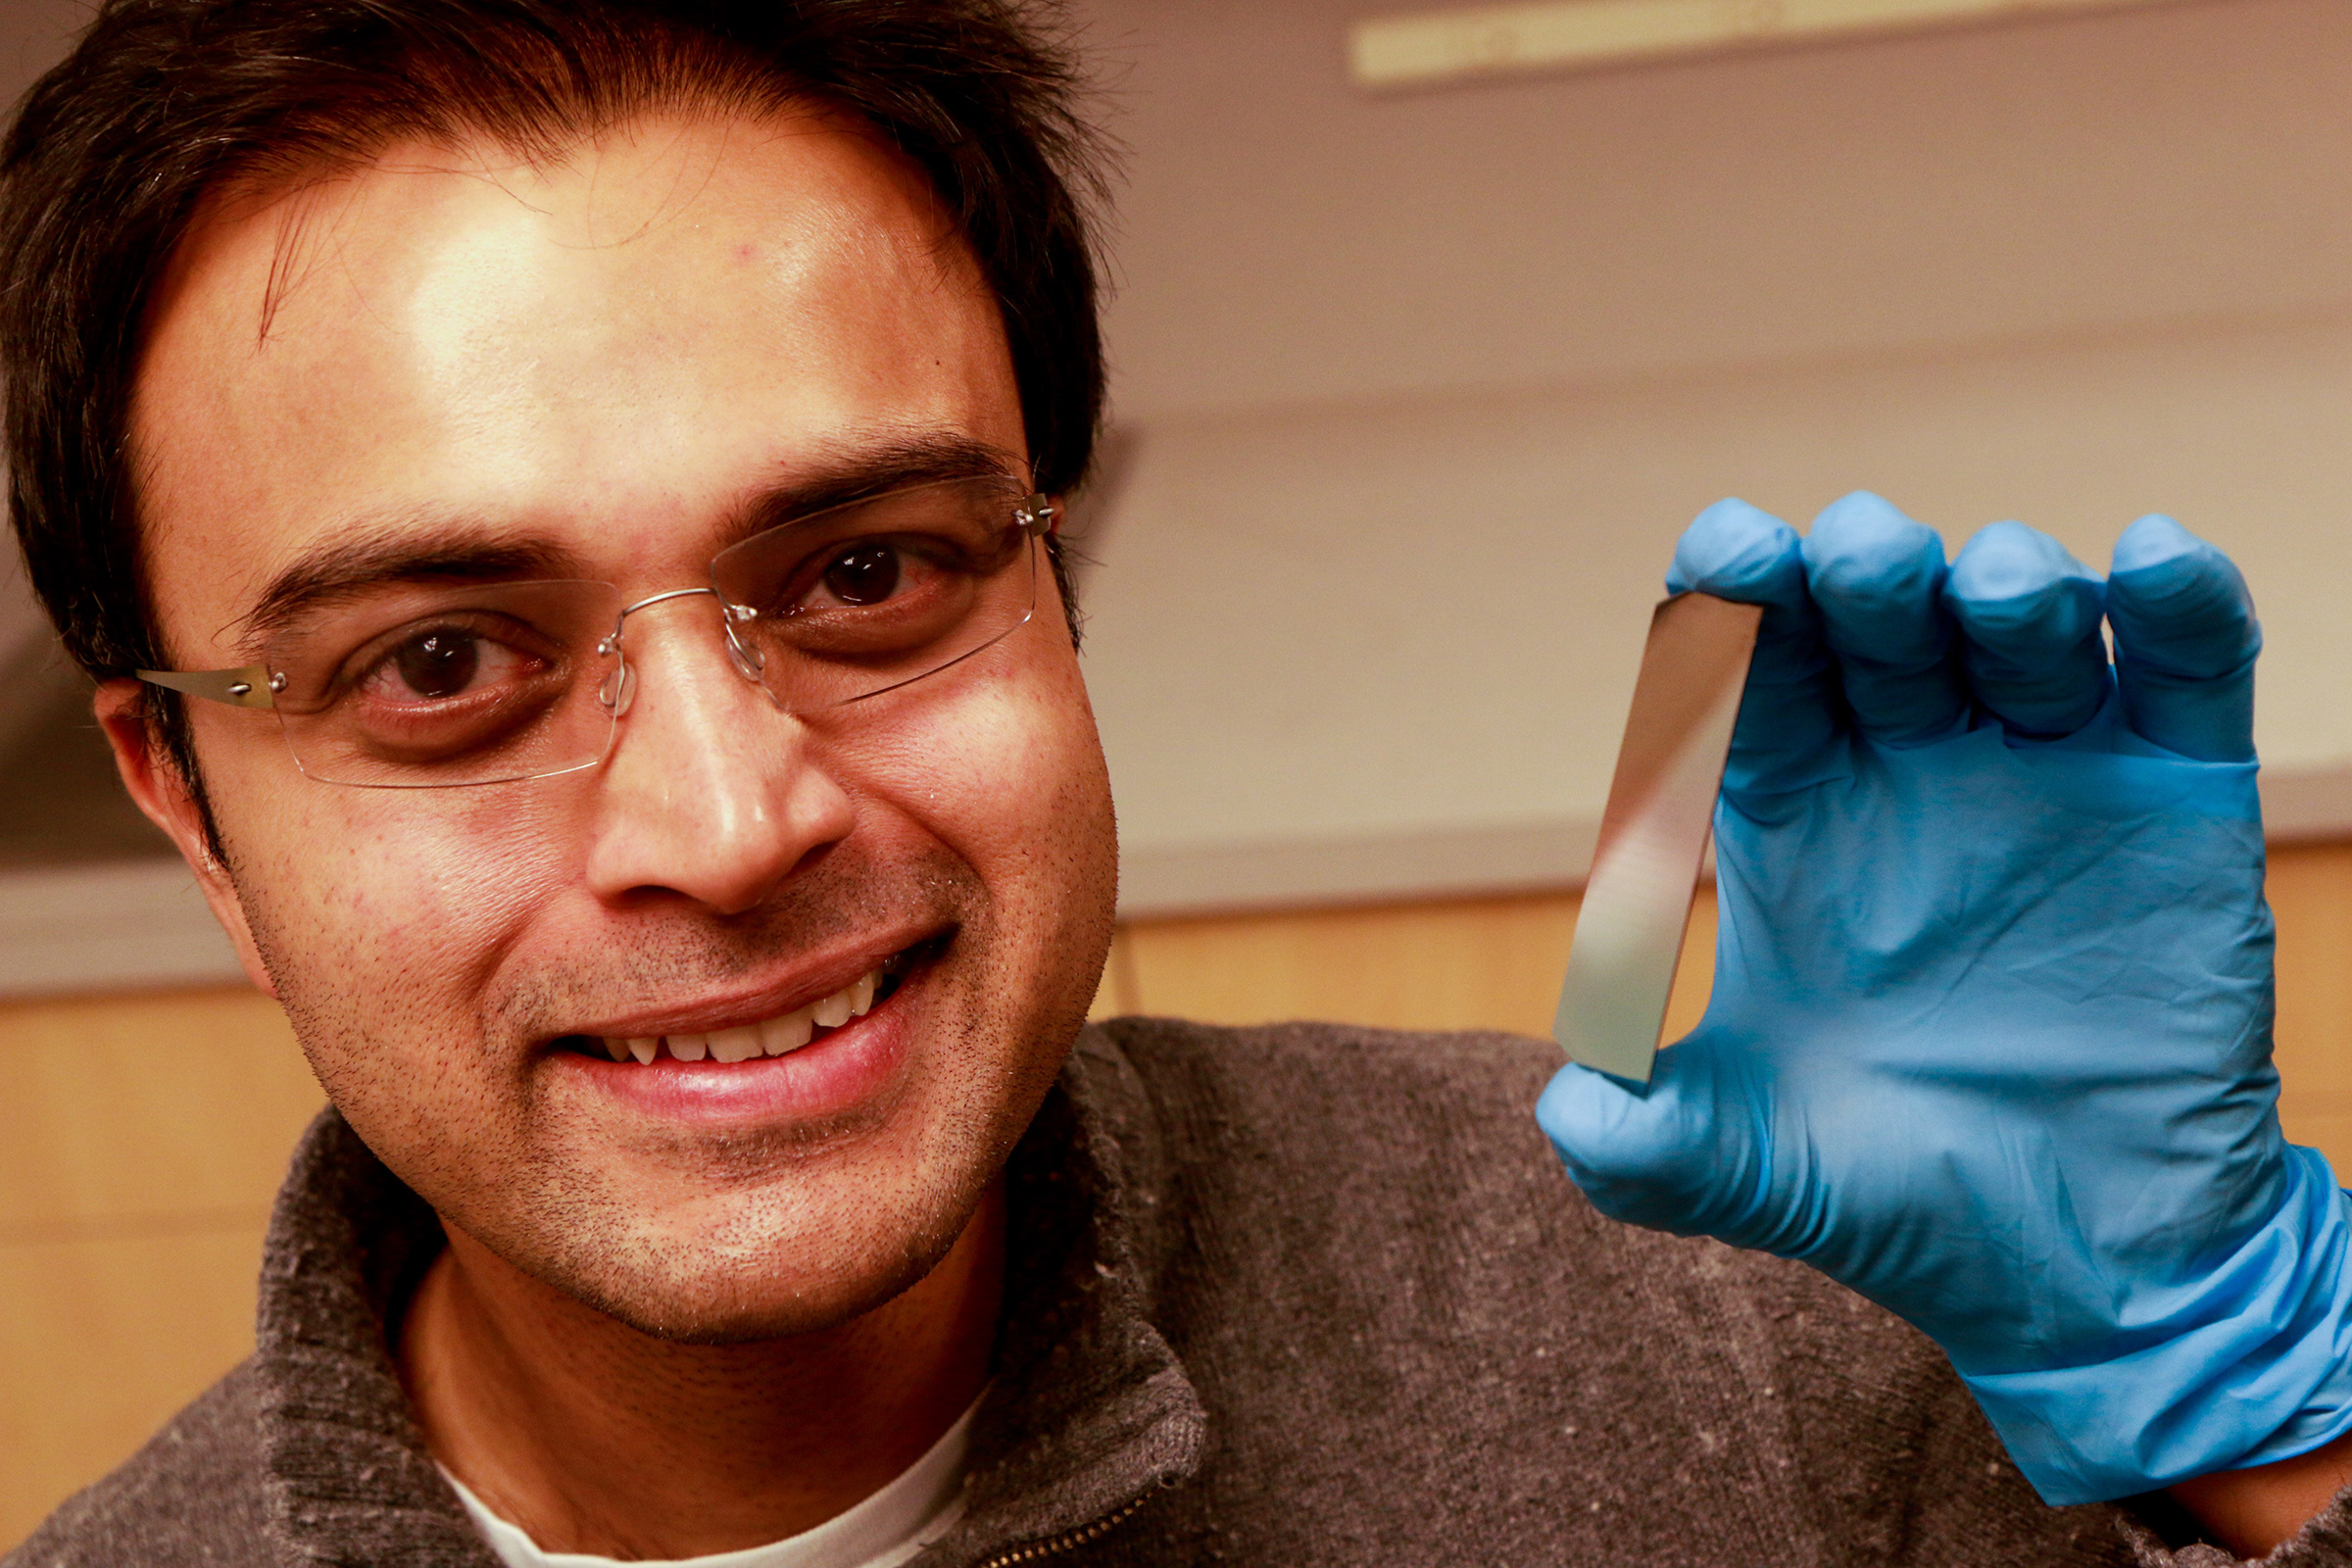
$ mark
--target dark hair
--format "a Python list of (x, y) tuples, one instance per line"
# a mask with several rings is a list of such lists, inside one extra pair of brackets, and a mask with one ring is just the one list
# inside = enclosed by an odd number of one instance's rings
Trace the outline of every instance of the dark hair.
[[(1103, 187), (1097, 142), (1075, 107), (1082, 84), (1054, 9), (1022, 0), (106, 0), (71, 56), (30, 88), (0, 150), (0, 332), (12, 515), (32, 582), (72, 657), (101, 678), (163, 664), (141, 569), (126, 418), (148, 300), (202, 198), (226, 186), (292, 181), (363, 160), (393, 140), (485, 135), (527, 155), (553, 154), (642, 109), (693, 101), (752, 110), (810, 102), (850, 114), (880, 132), (924, 170), (973, 251), (1003, 312), (1038, 487), (1055, 494), (1075, 488), (1090, 464), (1104, 392), (1090, 218)], [(150, 707), (182, 772), (200, 789), (175, 698)], [(1057, 549), (1054, 566), (1066, 603), (1070, 583)]]

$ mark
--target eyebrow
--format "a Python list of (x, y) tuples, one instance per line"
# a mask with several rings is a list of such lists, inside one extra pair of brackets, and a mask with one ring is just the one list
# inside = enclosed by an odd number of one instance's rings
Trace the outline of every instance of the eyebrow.
[(1019, 465), (999, 448), (958, 434), (924, 431), (902, 434), (863, 444), (854, 452), (844, 450), (802, 478), (760, 490), (735, 509), (718, 548), (824, 511), (907, 486), (968, 478), (1010, 476)]
[(573, 552), (550, 541), (519, 536), (510, 528), (493, 528), (476, 519), (413, 513), (407, 516), (354, 524), (335, 541), (305, 553), (271, 577), (253, 607), (232, 623), (246, 655), (256, 655), (270, 638), (308, 615), (392, 583), (491, 582), (574, 577), (583, 569)]
[[(414, 512), (371, 521), (363, 520), (338, 531), (339, 537), (300, 555), (271, 577), (251, 608), (231, 624), (249, 656), (307, 615), (393, 583), (501, 582), (581, 577), (589, 572), (575, 550), (477, 518)], [(712, 551), (771, 528), (906, 485), (1009, 473), (1018, 466), (1003, 451), (983, 442), (950, 432), (908, 432), (818, 457), (813, 466), (798, 461), (796, 478), (760, 489), (732, 508)]]

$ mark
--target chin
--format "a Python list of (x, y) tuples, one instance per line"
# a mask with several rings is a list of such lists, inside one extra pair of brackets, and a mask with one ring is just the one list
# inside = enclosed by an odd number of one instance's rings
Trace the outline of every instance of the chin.
[(569, 1293), (639, 1334), (673, 1343), (715, 1347), (746, 1345), (828, 1332), (858, 1320), (904, 1293), (937, 1265), (938, 1258), (904, 1260), (894, 1271), (846, 1273), (836, 1267), (813, 1279), (784, 1270), (688, 1278), (632, 1279), (618, 1282), (610, 1294), (564, 1286)]
[(907, 1172), (897, 1179), (829, 1182), (817, 1192), (771, 1186), (691, 1205), (686, 1211), (613, 1224), (614, 1210), (601, 1203), (559, 1230), (567, 1243), (532, 1258), (507, 1252), (508, 1261), (544, 1283), (643, 1334), (684, 1344), (728, 1345), (821, 1332), (842, 1326), (892, 1300), (933, 1271), (963, 1234), (996, 1172), (986, 1161), (960, 1157), (952, 1170), (931, 1169), (925, 1182)]

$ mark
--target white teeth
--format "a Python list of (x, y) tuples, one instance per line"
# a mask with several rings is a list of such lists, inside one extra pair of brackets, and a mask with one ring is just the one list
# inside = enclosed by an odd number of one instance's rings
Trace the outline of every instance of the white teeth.
[(806, 1007), (792, 1013), (761, 1023), (759, 1032), (764, 1054), (770, 1056), (785, 1054), (808, 1044), (812, 1034), (812, 1009)]
[(758, 1027), (747, 1026), (714, 1031), (708, 1036), (710, 1054), (712, 1060), (727, 1063), (739, 1062), (761, 1054), (761, 1036)]
[(633, 1056), (640, 1064), (651, 1064), (666, 1043), (669, 1055), (680, 1061), (697, 1062), (707, 1059), (726, 1063), (785, 1054), (807, 1046), (816, 1028), (836, 1028), (870, 1011), (882, 975), (893, 970), (887, 965), (863, 974), (838, 992), (793, 1012), (759, 1023), (698, 1034), (678, 1034), (665, 1037), (606, 1038), (600, 1043), (615, 1062)]

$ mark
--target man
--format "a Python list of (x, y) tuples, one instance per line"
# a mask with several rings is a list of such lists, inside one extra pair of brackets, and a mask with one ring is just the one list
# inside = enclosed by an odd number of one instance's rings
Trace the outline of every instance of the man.
[[(1798, 1263), (1616, 1225), (1580, 1199), (1525, 1114), (1555, 1062), (1534, 1042), (1081, 1022), (1108, 945), (1115, 846), (1052, 526), (1085, 465), (1102, 388), (1067, 64), (991, 1), (118, 0), (27, 103), (6, 152), (10, 429), (19, 536), (143, 808), (174, 836), (255, 977), (283, 1004), (333, 1104), (297, 1152), (265, 1257), (257, 1354), (24, 1544), (12, 1563), (812, 1563), (2212, 1561), (2167, 1548), (2206, 1526), (2258, 1551), (2328, 1505), (2337, 1405), (2217, 1437), (2211, 1420), (2125, 1491), (2183, 1483), (2123, 1514), (2038, 1502), (1934, 1346)], [(1769, 828), (1841, 778), (1822, 717), (1887, 673), (1938, 778), (1954, 729), (2001, 741), (2048, 692), (1984, 662), (2057, 639), (2059, 683), (2088, 681), (2063, 569), (1952, 575), (1977, 666), (1960, 672), (1911, 525), (1859, 502), (1807, 541), (1737, 509), (1701, 520), (1678, 566), (1685, 583), (1772, 605), (1732, 795)], [(1671, 1201), (1758, 1187), (1678, 1170), (1645, 1106), (1744, 1159), (1690, 1088), (1704, 1063), (1779, 1060), (1767, 1004), (1674, 1052), (1654, 1093), (1563, 1076), (1544, 1116), (1578, 1179), (1630, 1218), (1810, 1257), (1932, 1323), (2044, 1283), (1999, 1267), (1924, 1269), (1875, 1244), (1902, 1196), (1794, 1237)], [(2225, 593), (2219, 614), (2159, 612), (2136, 650), (2186, 624), (2199, 648), (2251, 627)], [(2304, 1561), (2336, 1560), (2352, 1532), (2330, 1511), (2303, 1532)], [(2275, 1121), (2233, 1144), (2276, 1189)], [(2174, 709), (2238, 689), (2181, 665)], [(1983, 612), (2056, 596), (2002, 640)], [(1747, 1103), (1807, 1106), (1790, 1072)], [(2191, 589), (2235, 579), (2184, 546)], [(1726, 865), (1781, 852), (1726, 832)], [(1925, 956), (1966, 958), (1966, 919)], [(1839, 1167), (1828, 1207), (1868, 1185)]]

